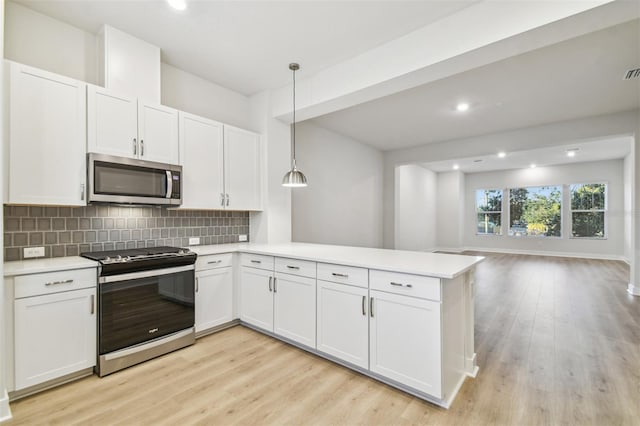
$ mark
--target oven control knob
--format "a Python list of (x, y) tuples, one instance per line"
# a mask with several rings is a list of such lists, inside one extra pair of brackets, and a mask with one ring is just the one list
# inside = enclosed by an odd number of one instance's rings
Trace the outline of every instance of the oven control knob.
[(109, 263), (111, 262), (111, 258), (108, 256), (102, 261), (105, 263)]
[(131, 259), (131, 257), (129, 256), (127, 256), (121, 261), (125, 262), (129, 262)]

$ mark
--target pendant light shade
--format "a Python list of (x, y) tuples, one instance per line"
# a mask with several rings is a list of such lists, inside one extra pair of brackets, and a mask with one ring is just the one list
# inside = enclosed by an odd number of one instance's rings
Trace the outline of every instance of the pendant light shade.
[(290, 63), (289, 68), (293, 73), (293, 120), (292, 127), (291, 150), (292, 154), (291, 165), (291, 170), (286, 173), (281, 184), (285, 187), (307, 187), (307, 180), (304, 174), (296, 168), (295, 147), (296, 126), (295, 117), (295, 73), (299, 68), (299, 64), (295, 63)]

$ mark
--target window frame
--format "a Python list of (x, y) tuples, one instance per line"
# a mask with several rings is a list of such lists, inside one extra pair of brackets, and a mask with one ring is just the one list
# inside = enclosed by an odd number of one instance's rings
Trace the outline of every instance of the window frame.
[[(508, 198), (507, 217), (508, 220), (507, 225), (507, 237), (512, 238), (530, 238), (559, 239), (563, 239), (565, 234), (564, 206), (565, 188), (565, 184), (539, 184), (541, 185), (520, 186), (510, 187), (506, 189)], [(560, 235), (555, 236), (537, 235), (510, 235), (511, 223), (511, 190), (514, 189), (542, 188), (543, 187), (556, 187), (560, 188)]]
[[(584, 240), (608, 240), (608, 209), (609, 187), (609, 181), (586, 181), (579, 183), (573, 183), (567, 184), (569, 200), (569, 214), (571, 225), (571, 229), (569, 235), (569, 239)], [(604, 194), (604, 209), (590, 210), (574, 210), (572, 205), (572, 191), (571, 187), (575, 185), (595, 185), (597, 184), (604, 185), (605, 189)], [(573, 212), (583, 213), (603, 212), (604, 235), (601, 237), (594, 236), (590, 237), (573, 236)]]
[[(504, 235), (503, 228), (504, 230), (504, 202), (505, 188), (478, 188), (474, 190), (475, 218), (475, 235), (483, 237), (485, 236), (492, 237), (499, 237)], [(489, 191), (495, 191), (501, 193), (501, 211), (490, 211), (478, 212), (478, 201), (477, 197), (478, 191), (484, 191), (485, 193)], [(500, 219), (500, 233), (482, 233), (478, 232), (478, 215), (483, 213), (493, 215), (499, 215)]]

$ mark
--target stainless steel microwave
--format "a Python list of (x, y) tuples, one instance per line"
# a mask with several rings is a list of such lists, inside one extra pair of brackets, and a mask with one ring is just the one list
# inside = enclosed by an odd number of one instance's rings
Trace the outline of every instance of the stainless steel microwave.
[(182, 202), (182, 166), (147, 161), (94, 153), (89, 153), (87, 165), (88, 169), (88, 203), (142, 204), (146, 205), (179, 206)]

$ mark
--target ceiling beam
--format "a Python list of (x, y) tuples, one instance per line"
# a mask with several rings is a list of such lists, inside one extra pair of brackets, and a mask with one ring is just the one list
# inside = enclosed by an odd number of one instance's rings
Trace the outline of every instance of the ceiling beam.
[[(315, 74), (298, 80), (296, 86), (296, 115), (298, 121), (306, 120), (429, 83), (472, 69), (635, 19), (640, 18), (640, 2), (622, 0), (582, 1), (505, 1), (484, 0), (445, 18)], [(272, 109), (275, 117), (285, 122), (292, 122), (291, 85), (274, 91)]]

